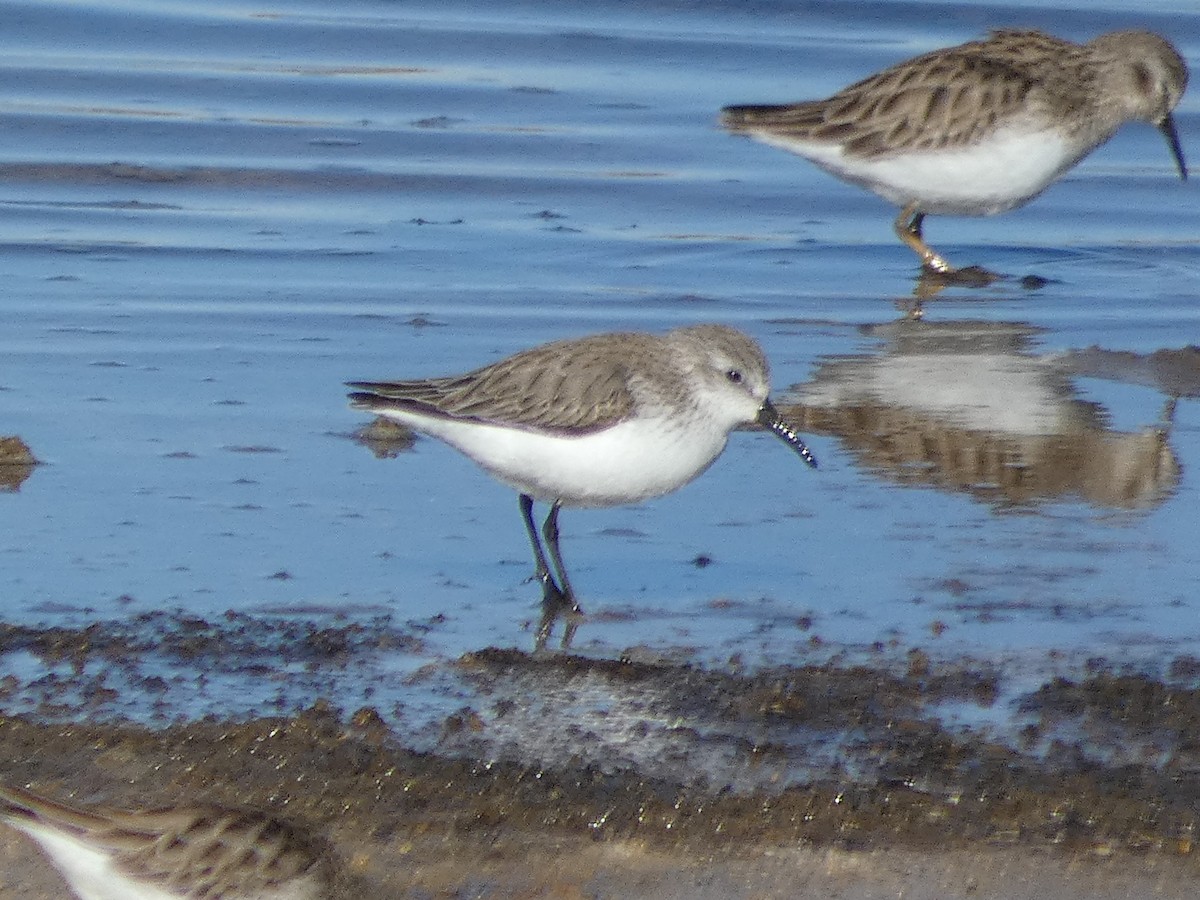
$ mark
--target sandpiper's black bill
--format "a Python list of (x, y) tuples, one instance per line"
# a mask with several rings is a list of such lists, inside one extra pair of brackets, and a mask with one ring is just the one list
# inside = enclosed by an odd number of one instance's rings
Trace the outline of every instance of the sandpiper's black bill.
[(811, 452), (806, 444), (796, 433), (794, 429), (783, 420), (774, 406), (768, 399), (763, 405), (758, 414), (757, 421), (783, 440), (814, 469), (818, 466), (817, 460)]
[(1176, 163), (1181, 179), (1186, 181), (1188, 176), (1186, 164), (1173, 116), (1169, 112), (1157, 126), (1167, 140)]

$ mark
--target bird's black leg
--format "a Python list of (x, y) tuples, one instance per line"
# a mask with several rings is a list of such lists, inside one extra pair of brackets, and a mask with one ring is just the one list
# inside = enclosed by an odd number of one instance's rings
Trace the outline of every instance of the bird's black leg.
[(522, 493), (519, 499), (522, 515), (533, 551), (536, 565), (535, 577), (542, 586), (544, 604), (552, 604), (561, 605), (565, 597), (564, 593), (559, 587), (552, 576), (541, 545), (537, 530), (532, 518), (533, 499), (528, 495)]
[(562, 586), (553, 578), (545, 557), (532, 516), (532, 498), (522, 493), (520, 497), (520, 506), (535, 558), (536, 568), (535, 576), (543, 587), (543, 612), (535, 636), (535, 651), (544, 649), (556, 620), (563, 615), (568, 616), (562, 640), (563, 649), (569, 648), (578, 624), (579, 607), (575, 602), (562, 565), (558, 544), (557, 517), (558, 503), (553, 505), (544, 527), (551, 558), (561, 580)]
[(558, 581), (561, 591), (561, 597), (563, 602), (570, 605), (572, 611), (576, 612), (580, 611), (562, 561), (559, 543), (559, 532), (557, 520), (561, 505), (557, 500), (552, 506), (543, 526), (543, 534)]
[[(557, 519), (561, 504), (557, 501), (552, 504), (551, 509), (543, 525), (543, 535), (557, 576), (561, 592), (560, 606), (555, 614), (564, 616), (565, 622), (561, 646), (565, 650), (569, 648), (582, 617), (582, 610), (575, 597), (561, 557)], [(551, 617), (546, 626), (546, 638), (553, 620)]]

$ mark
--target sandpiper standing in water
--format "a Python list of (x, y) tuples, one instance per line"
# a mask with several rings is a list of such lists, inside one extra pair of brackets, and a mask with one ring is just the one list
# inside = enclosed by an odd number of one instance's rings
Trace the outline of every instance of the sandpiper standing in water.
[(141, 811), (96, 808), (86, 809), (60, 803), (19, 788), (0, 784), (0, 820), (28, 834), (39, 844), (80, 900), (328, 900), (332, 895), (335, 865), (328, 846), (287, 824), (259, 813), (204, 805), (192, 805)]
[[(743, 425), (763, 425), (785, 441), (813, 467), (817, 464), (805, 444), (781, 418), (769, 399), (769, 366), (759, 345), (743, 332), (721, 325), (702, 325), (677, 329), (661, 336), (639, 332), (602, 334), (539, 346), (461, 376), (394, 382), (351, 382), (353, 404), (440, 439), (467, 455), (494, 477), (518, 491), (521, 512), (535, 559), (535, 576), (542, 585), (544, 612), (537, 636), (537, 646), (543, 646), (556, 617), (580, 611), (560, 555), (558, 521), (560, 507), (604, 507), (632, 503), (673, 492), (705, 471), (723, 451), (731, 431)], [(551, 506), (542, 528), (548, 562), (531, 514), (535, 499)], [(563, 636), (568, 646), (573, 626)]]
[(922, 239), (922, 221), (927, 214), (990, 215), (1019, 207), (1035, 197), (1128, 122), (1143, 121), (1156, 125), (1166, 137), (1182, 179), (1188, 174), (1172, 114), (1187, 86), (1188, 67), (1173, 46), (1158, 34), (1142, 31), (1111, 32), (1081, 45), (1032, 30), (998, 30), (985, 39), (934, 51), (897, 64), (850, 86), (827, 99), (780, 105), (734, 105), (723, 109), (722, 122), (729, 129), (803, 156), (837, 177), (865, 188), (902, 207), (893, 227), (900, 239), (917, 253), (926, 270), (947, 275), (956, 271)]

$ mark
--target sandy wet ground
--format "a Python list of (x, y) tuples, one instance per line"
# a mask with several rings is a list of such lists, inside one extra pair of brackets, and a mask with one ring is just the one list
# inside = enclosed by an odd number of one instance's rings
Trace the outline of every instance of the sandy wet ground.
[[(1194, 861), (1156, 853), (1136, 855), (981, 844), (938, 851), (907, 846), (904, 838), (853, 851), (830, 846), (691, 839), (677, 841), (662, 833), (644, 838), (596, 839), (565, 823), (547, 821), (540, 827), (486, 815), (469, 793), (441, 792), (437, 809), (377, 811), (364, 817), (337, 816), (325, 829), (333, 838), (348, 872), (341, 896), (398, 897), (820, 897), (865, 900), (872, 898), (1126, 898), (1195, 896)], [(0, 839), (0, 897), (62, 900), (64, 888), (28, 841), (7, 830)], [(247, 793), (279, 796), (296, 787), (295, 776), (204, 793), (232, 800)], [(115, 764), (113, 747), (95, 753), (82, 783), (97, 783), (131, 764), (140, 772), (140, 760)], [(169, 791), (147, 791), (140, 776), (137, 790), (109, 783), (105, 798), (134, 805), (153, 792), (155, 800), (169, 800)], [(376, 779), (365, 779), (344, 800), (347, 806), (392, 806), (380, 800)], [(311, 811), (293, 810), (296, 818), (322, 828)], [(174, 753), (173, 765), (187, 764), (186, 754)]]
[[(126, 723), (84, 724), (83, 699), (72, 723), (48, 724), (19, 714), (0, 718), (0, 768), (6, 779), (72, 802), (142, 808), (190, 799), (265, 809), (330, 838), (343, 865), (345, 897), (826, 897), (849, 898), (1192, 897), (1197, 879), (1193, 847), (1199, 789), (1193, 740), (1200, 693), (1181, 684), (1196, 674), (1179, 661), (1172, 682), (1099, 671), (1086, 679), (1050, 681), (1021, 701), (1038, 719), (1017, 749), (968, 729), (944, 729), (927, 710), (937, 700), (996, 689), (958, 669), (914, 658), (905, 674), (863, 666), (778, 669), (750, 676), (678, 665), (485, 650), (450, 664), (464, 677), (492, 685), (444, 720), (437, 749), (427, 753), (406, 748), (407, 735), (372, 706), (346, 711), (322, 701), (293, 715), (225, 721), (213, 717), (152, 728)], [(602, 765), (569, 753), (550, 765), (502, 759), (493, 737), (519, 700), (497, 693), (504, 684), (529, 693), (586, 683), (623, 684), (674, 703), (678, 757), (652, 777), (642, 768)], [(690, 771), (706, 763), (705, 733), (720, 744), (730, 771), (760, 765), (767, 772), (788, 749), (746, 737), (738, 744), (717, 734), (718, 721), (754, 736), (763, 723), (841, 734), (840, 762), (806, 779), (736, 790)], [(7, 831), (0, 846), (0, 898), (62, 898), (62, 888), (26, 841)], [(91, 647), (104, 647), (103, 632), (93, 628), (70, 649), (62, 629), (45, 639), (85, 671)], [(10, 677), (4, 686), (10, 701), (35, 689)], [(69, 677), (59, 680), (59, 700), (74, 696)], [(647, 721), (644, 739), (656, 741), (656, 728)]]

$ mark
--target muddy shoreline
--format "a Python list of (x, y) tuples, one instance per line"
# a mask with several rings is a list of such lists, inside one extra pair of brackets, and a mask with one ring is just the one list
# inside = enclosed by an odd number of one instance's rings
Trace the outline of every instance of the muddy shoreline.
[[(56, 681), (63, 702), (47, 703), (41, 713), (0, 716), (0, 778), (82, 804), (148, 807), (185, 799), (262, 808), (333, 839), (353, 894), (380, 897), (493, 896), (798, 896), (878, 897), (1171, 896), (1193, 895), (1198, 872), (1193, 850), (1200, 800), (1195, 727), (1200, 708), (1194, 670), (1178, 659), (1166, 679), (1107, 670), (1098, 663), (1079, 680), (1054, 679), (1024, 696), (1019, 708), (1038, 722), (1021, 731), (1022, 747), (970, 729), (943, 727), (933, 711), (949, 697), (986, 703), (1001, 686), (996, 675), (911, 656), (907, 668), (825, 665), (733, 673), (684, 664), (486, 649), (445, 664), (476, 693), (442, 721), (436, 748), (415, 751), (395, 711), (321, 701), (279, 716), (176, 718), (154, 726), (103, 717), (66, 674)], [(493, 740), (528, 694), (606, 685), (610, 697), (639, 696), (669, 710), (670, 727), (647, 706), (642, 739), (662, 742), (675, 756), (658, 768), (565, 754), (553, 762), (512, 759), (511, 744)], [(97, 657), (127, 668), (138, 652), (100, 626), (85, 631), (8, 629), (1, 651), (39, 652), (69, 665), (84, 680)], [(730, 773), (794, 771), (796, 747), (763, 738), (803, 732), (834, 744), (836, 764), (791, 780), (718, 779), (695, 771), (716, 742)], [(0, 897), (60, 896), (38, 855), (13, 834), (5, 834)], [(357, 631), (357, 641), (325, 631), (292, 646), (336, 648), (344, 666), (381, 637)], [(10, 676), (3, 687), (5, 706), (47, 685)], [(542, 738), (566, 746), (604, 737), (576, 726)]]
[[(1078, 784), (1065, 780), (1054, 793), (1017, 792), (954, 803), (932, 802), (903, 787), (793, 789), (773, 799), (706, 794), (627, 776), (607, 778), (586, 770), (548, 771), (415, 754), (394, 745), (394, 736), (363, 712), (346, 724), (330, 709), (316, 708), (298, 717), (236, 723), (194, 722), (154, 731), (131, 725), (40, 725), (19, 717), (2, 719), (0, 752), (7, 778), (56, 796), (120, 806), (154, 806), (186, 797), (266, 809), (332, 838), (346, 874), (341, 896), (403, 897), (512, 896), (700, 896), (973, 897), (1181, 897), (1194, 895), (1197, 872), (1189, 841), (1176, 829), (1152, 829), (1161, 805), (1114, 792), (1106, 798), (1071, 793)], [(29, 843), (7, 830), (0, 845), (0, 898), (62, 898), (61, 889)], [(1140, 828), (1122, 835), (1114, 810), (1141, 808)]]

